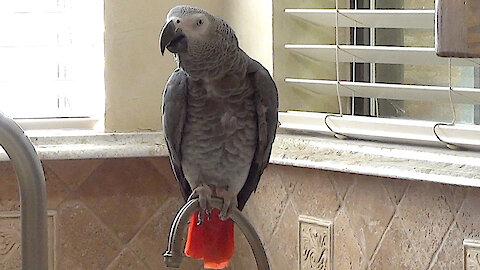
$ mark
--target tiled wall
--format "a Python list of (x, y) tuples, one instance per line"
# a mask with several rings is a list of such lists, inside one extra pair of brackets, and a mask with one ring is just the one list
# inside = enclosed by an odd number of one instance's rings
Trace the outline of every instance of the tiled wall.
[[(179, 192), (170, 172), (169, 165), (166, 159), (146, 159), (79, 160), (69, 161), (43, 161), (47, 185), (48, 209), (53, 217), (55, 234), (49, 236), (55, 238), (50, 243), (51, 269), (63, 270), (128, 269), (134, 270), (149, 269), (165, 269), (162, 255), (166, 248), (166, 241), (170, 225), (176, 212), (183, 203)], [(9, 163), (1, 162), (0, 170), (0, 266), (8, 265), (6, 269), (19, 269), (19, 232), (15, 234), (17, 238), (5, 237), (5, 233), (14, 229), (18, 231), (19, 226), (13, 226), (2, 220), (3, 215), (9, 216), (18, 214), (19, 204), (17, 181)], [(199, 269), (198, 263), (186, 261), (181, 269)]]
[[(245, 211), (262, 238), (273, 270), (299, 269), (299, 265), (304, 269), (463, 269), (463, 240), (480, 237), (480, 189), (466, 188), (422, 182), (404, 181), (274, 165), (269, 165), (256, 193), (247, 204)], [(88, 269), (140, 269), (152, 270), (165, 269), (162, 255), (165, 250), (169, 226), (175, 213), (183, 203), (166, 158), (133, 158), (129, 159), (51, 161), (43, 161), (47, 181), (50, 239), (51, 269), (63, 270)], [(19, 269), (19, 231), (18, 220), (19, 200), (16, 179), (9, 162), (2, 162), (0, 168), (0, 269)], [(244, 239), (238, 235), (237, 252), (233, 265), (236, 270), (254, 269), (253, 258)], [(471, 269), (479, 269), (478, 260), (480, 251), (475, 249), (464, 255)], [(185, 259), (181, 269), (200, 269), (198, 262)], [(299, 219), (301, 215), (307, 222), (302, 224), (300, 233)], [(303, 239), (300, 251), (299, 238)]]
[[(410, 270), (425, 269), (463, 269), (463, 239), (480, 238), (480, 189), (468, 188), (424, 182), (407, 181), (281, 166), (270, 166), (260, 186), (259, 191), (247, 204), (245, 211), (262, 236), (273, 269), (298, 269), (299, 260), (303, 260), (306, 269), (375, 269), (381, 270), (400, 269)], [(333, 248), (325, 248), (318, 244), (316, 249), (310, 250), (302, 249), (299, 256), (298, 225), (299, 215), (306, 215), (333, 223)], [(328, 261), (317, 268), (310, 268), (309, 262), (320, 257), (320, 252), (331, 252), (333, 257), (332, 268), (328, 265)], [(468, 250), (466, 255), (469, 269), (480, 269), (478, 250)]]

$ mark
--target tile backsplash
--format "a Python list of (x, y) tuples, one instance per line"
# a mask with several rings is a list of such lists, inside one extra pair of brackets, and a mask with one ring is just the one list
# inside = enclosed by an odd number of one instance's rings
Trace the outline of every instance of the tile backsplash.
[[(464, 257), (471, 269), (479, 250), (463, 245), (464, 239), (479, 239), (480, 232), (480, 189), (432, 183), (391, 179), (277, 165), (270, 165), (265, 172), (257, 191), (246, 205), (244, 212), (259, 233), (269, 258), (272, 270), (318, 269), (465, 269)], [(165, 269), (162, 255), (166, 248), (169, 227), (176, 212), (183, 203), (177, 184), (171, 172), (167, 158), (124, 158), (109, 159), (43, 161), (47, 187), (50, 239), (49, 244), (51, 269), (61, 270), (92, 269)], [(0, 266), (6, 269), (20, 269), (19, 242), (19, 196), (14, 171), (8, 162), (0, 162)], [(237, 233), (237, 248), (231, 269), (255, 269), (253, 256), (244, 237)], [(180, 269), (201, 269), (201, 262), (185, 259)]]

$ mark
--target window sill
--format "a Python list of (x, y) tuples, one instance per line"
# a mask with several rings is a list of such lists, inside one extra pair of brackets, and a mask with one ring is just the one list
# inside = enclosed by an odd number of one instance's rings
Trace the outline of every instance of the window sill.
[[(329, 137), (322, 137), (299, 134), (286, 133), (281, 131), (277, 136), (271, 158), (271, 162), (276, 164), (312, 168), (358, 174), (413, 180), (431, 181), (440, 183), (480, 187), (480, 153), (467, 151), (457, 151), (446, 149), (353, 140), (341, 140)], [(161, 132), (136, 133), (100, 133), (92, 131), (49, 131), (45, 132), (33, 131), (27, 133), (36, 147), (41, 160), (143, 157), (159, 157), (169, 155)], [(0, 161), (8, 160), (6, 153), (0, 150)]]
[(480, 152), (451, 150), (450, 149), (376, 142), (357, 140), (340, 140), (332, 137), (303, 135), (287, 133), (277, 136), (271, 160), (272, 163), (359, 174), (401, 179), (428, 181), (447, 184), (480, 187)]
[[(157, 132), (133, 133), (106, 133), (90, 130), (34, 130), (26, 132), (35, 146), (41, 160), (83, 159), (104, 158), (150, 157), (157, 156), (168, 156), (168, 151), (162, 134)], [(0, 161), (8, 160), (8, 155), (0, 148)]]

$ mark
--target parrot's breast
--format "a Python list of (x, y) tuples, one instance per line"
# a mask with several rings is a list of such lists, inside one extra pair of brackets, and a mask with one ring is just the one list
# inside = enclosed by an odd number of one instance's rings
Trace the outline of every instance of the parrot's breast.
[(227, 186), (239, 190), (243, 185), (247, 177), (256, 147), (257, 139), (257, 119), (254, 98), (254, 92), (247, 79), (242, 80), (236, 77), (226, 78), (221, 82), (207, 83), (192, 83), (189, 90), (187, 103), (188, 107), (181, 148), (182, 154), (182, 167), (190, 184), (194, 188), (200, 182), (215, 186)]

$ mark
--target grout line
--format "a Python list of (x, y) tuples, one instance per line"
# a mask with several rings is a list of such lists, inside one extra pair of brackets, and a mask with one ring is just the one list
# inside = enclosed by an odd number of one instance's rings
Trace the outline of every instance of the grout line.
[[(394, 206), (395, 208), (395, 212), (401, 200), (400, 200), (397, 205), (397, 202), (395, 200), (395, 194), (392, 194), (387, 188), (385, 184), (386, 181), (392, 181), (389, 179), (383, 179), (382, 184), (383, 185), (390, 200)], [(405, 190), (406, 192), (406, 187)], [(402, 195), (403, 197), (403, 194)]]
[[(398, 213), (398, 206), (400, 206), (400, 205), (408, 192), (410, 191), (411, 187), (415, 182), (410, 182), (405, 190), (405, 192), (399, 202), (397, 207), (396, 213)], [(402, 231), (404, 232), (408, 240), (412, 243), (412, 241), (409, 236), (409, 233), (406, 232), (405, 229), (404, 225), (401, 219), (399, 219), (399, 223), (400, 221)]]
[[(348, 211), (346, 209), (345, 202), (346, 198), (353, 192), (354, 187), (356, 187), (358, 182), (358, 180), (356, 176), (354, 176), (352, 182), (348, 187), (342, 200), (341, 200), (334, 217), (333, 216), (332, 226), (333, 224), (332, 239), (333, 243), (332, 244), (333, 248), (332, 249), (332, 265), (336, 264), (335, 263), (335, 244), (334, 246), (335, 240), (334, 238), (335, 234), (335, 221), (343, 210)], [(347, 211), (346, 217), (348, 221), (348, 225), (353, 234), (354, 234), (355, 240), (354, 242), (358, 248), (361, 256), (364, 261), (365, 261), (365, 256), (361, 246), (357, 238), (356, 239), (356, 234), (354, 230), (353, 229), (350, 218)], [(368, 262), (365, 263), (368, 265)]]
[(273, 228), (273, 229), (269, 235), (267, 235), (267, 240), (265, 240), (265, 246), (268, 246), (272, 240), (273, 237), (279, 226), (279, 224), (284, 214), (289, 203), (290, 202), (291, 202), (295, 213), (298, 217), (298, 211), (296, 211), (294, 204), (291, 198), (295, 192), (297, 188), (297, 183), (292, 190), (291, 194), (288, 193), (286, 188), (283, 179), (280, 174), (276, 172), (278, 177), (278, 180), (285, 191), (286, 195), (285, 205), (278, 219)]
[[(395, 210), (392, 216), (389, 221), (387, 226), (382, 234), (380, 239), (377, 244), (371, 257), (368, 263), (368, 267), (371, 268), (371, 266), (374, 261), (374, 259), (378, 253), (383, 242), (386, 236), (387, 231), (391, 228), (394, 219), (397, 215), (399, 206), (405, 197), (410, 188), (411, 184), (412, 183), (408, 183), (408, 184), (398, 204), (398, 206), (396, 203), (392, 202), (394, 206)], [(390, 198), (390, 196), (384, 185), (383, 186), (387, 192), (387, 194)], [(401, 229), (404, 230), (403, 225), (402, 223)], [(407, 238), (408, 242), (409, 241), (411, 240)]]
[(119, 258), (123, 251), (126, 250), (130, 251), (136, 259), (140, 261), (146, 269), (142, 269), (145, 270), (151, 270), (150, 266), (144, 262), (141, 258), (139, 258), (135, 252), (128, 247), (124, 247), (119, 253), (105, 268), (106, 269), (107, 269), (112, 266), (114, 262), (115, 262), (117, 258)]
[(455, 216), (452, 220), (451, 224), (450, 224), (448, 229), (442, 238), (442, 240), (438, 248), (434, 253), (430, 261), (429, 265), (430, 266), (426, 269), (431, 270), (438, 259), (438, 255), (443, 248), (446, 241), (447, 236), (450, 234), (456, 224), (456, 220)]
[(396, 210), (390, 219), (389, 222), (386, 227), (383, 233), (382, 234), (380, 239), (377, 244), (371, 257), (370, 259), (369, 257), (368, 267), (370, 268), (375, 258), (379, 251), (384, 239), (387, 232), (391, 227), (393, 223), (393, 221), (396, 215)]
[[(133, 249), (131, 249), (131, 246), (135, 239), (136, 240), (138, 236), (154, 219), (158, 216), (162, 214), (161, 212), (165, 210), (163, 206), (168, 203), (175, 203), (176, 198), (175, 197), (171, 197), (166, 200), (165, 201), (153, 215), (149, 218), (147, 220), (138, 230), (135, 234), (124, 246), (132, 251), (133, 254), (145, 265), (149, 268), (149, 270), (151, 269), (149, 264), (141, 258), (137, 252)], [(174, 222), (172, 218), (171, 223)], [(174, 215), (173, 218), (175, 217)]]
[(356, 177), (353, 177), (352, 183), (349, 185), (346, 191), (344, 196), (343, 197), (340, 201), (339, 206), (336, 211), (335, 215), (333, 218), (334, 221), (338, 216), (342, 209), (343, 210), (345, 207), (345, 201), (348, 195), (352, 192), (353, 192), (352, 190), (356, 185), (358, 181)]
[(103, 227), (105, 227), (108, 232), (112, 234), (114, 239), (119, 243), (119, 245), (123, 250), (124, 245), (122, 241), (112, 229), (108, 226), (95, 214), (93, 210), (90, 209), (86, 203), (81, 200), (81, 198), (74, 198), (74, 199), (70, 201), (77, 201), (83, 205), (95, 218)]
[[(296, 190), (298, 185), (298, 181), (292, 182), (294, 181), (284, 180), (284, 179), (282, 174), (278, 173), (278, 169), (276, 169), (275, 172), (276, 173), (279, 180), (283, 188), (284, 188), (287, 195), (287, 201), (295, 194), (295, 190)], [(287, 188), (286, 187), (288, 183), (285, 182), (288, 182), (293, 183), (293, 188), (291, 192), (292, 193), (287, 192)], [(270, 164), (269, 166), (271, 166)]]
[[(295, 208), (297, 208), (295, 204), (292, 200), (288, 200), (291, 204), (296, 218), (295, 221), (295, 233), (298, 238), (295, 239), (296, 243), (295, 242), (296, 248), (295, 253), (298, 255), (296, 265), (300, 266), (300, 261), (302, 257), (300, 247), (301, 249), (300, 238), (301, 240), (300, 231), (300, 226), (299, 215), (300, 217), (299, 211)], [(285, 208), (286, 210), (287, 206), (287, 204)]]
[(48, 172), (54, 175), (58, 180), (65, 188), (69, 193), (73, 191), (70, 188), (64, 181), (57, 173), (53, 168), (47, 165), (49, 163), (47, 162), (43, 162), (41, 163), (43, 172), (44, 173), (45, 181), (49, 181), (47, 179), (47, 169), (48, 171)]
[[(42, 169), (44, 174), (45, 180), (45, 187), (47, 184), (47, 180), (48, 182), (47, 175), (47, 169), (49, 172), (49, 174), (53, 174), (57, 179), (57, 183), (58, 181), (62, 187), (66, 190), (66, 196), (57, 204), (56, 208), (58, 209), (59, 204), (60, 205), (70, 197), (74, 197), (73, 196), (75, 192), (71, 189), (68, 184), (67, 185), (64, 181), (57, 173), (52, 167), (46, 165), (47, 163), (42, 162)], [(47, 199), (47, 204), (48, 202), (48, 197)]]
[(141, 258), (129, 247), (126, 247), (126, 249), (130, 250), (137, 260), (138, 260), (142, 263), (145, 268), (146, 266), (146, 269), (144, 270), (152, 270), (152, 268)]
[(337, 197), (337, 199), (341, 202), (339, 203), (343, 203), (344, 200), (346, 196), (348, 191), (353, 184), (352, 182), (355, 182), (355, 180), (351, 181), (348, 182), (350, 182), (348, 186), (346, 192), (345, 190), (345, 194), (341, 195), (339, 190), (337, 190), (337, 188), (334, 183), (335, 181), (335, 180), (331, 178), (334, 177), (329, 174), (333, 172), (327, 171), (326, 172), (328, 173), (328, 177), (331, 184), (336, 193)]
[(113, 259), (105, 268), (106, 269), (107, 269), (111, 266), (113, 265), (113, 264), (120, 255), (124, 249), (123, 247), (120, 251)]
[(298, 218), (298, 214), (295, 208), (294, 207), (293, 202), (287, 196), (287, 199), (284, 208), (283, 208), (278, 220), (275, 225), (272, 231), (269, 235), (268, 241), (265, 241), (265, 246), (269, 246), (272, 241), (273, 237), (278, 230), (279, 226), (280, 223), (285, 213), (289, 203), (291, 203), (295, 213)]
[[(341, 200), (334, 216), (332, 220), (332, 227), (333, 225), (332, 234), (332, 247), (333, 245), (332, 252), (332, 268), (335, 263), (335, 229), (336, 231), (335, 225), (335, 221), (338, 217), (340, 213), (345, 207), (345, 200), (347, 196), (351, 193), (351, 191), (358, 181), (356, 177), (353, 177), (352, 183), (350, 184), (345, 192), (345, 194)], [(357, 240), (357, 246), (358, 244), (360, 251), (361, 249)], [(350, 220), (348, 220), (349, 225), (351, 228)]]
[[(169, 158), (167, 157), (147, 157), (142, 159), (146, 160), (163, 178), (162, 180), (169, 183), (172, 182), (172, 183), (177, 182), (177, 181), (174, 174), (170, 164), (170, 161), (168, 160), (168, 166), (169, 172), (160, 169), (159, 166), (155, 161), (160, 162), (157, 160), (163, 159), (167, 159)], [(173, 180), (172, 178), (173, 175)]]
[[(52, 219), (53, 235), (52, 234), (53, 242), (52, 252), (53, 260), (53, 264), (52, 269), (56, 270), (58, 265), (58, 261), (57, 257), (61, 254), (59, 254), (60, 248), (59, 240), (58, 226), (57, 221), (58, 223), (58, 211), (54, 210), (55, 212), (51, 214)], [(48, 229), (48, 219), (47, 221), (47, 231)], [(50, 216), (48, 213), (46, 217)], [(47, 243), (49, 240), (48, 238)]]
[[(153, 213), (151, 217), (147, 219), (145, 223), (143, 224), (142, 225), (135, 234), (125, 245), (126, 246), (130, 246), (132, 243), (138, 236), (150, 223), (154, 219), (159, 215), (160, 215), (163, 210), (165, 210), (163, 206), (168, 203), (172, 202), (177, 199), (173, 197), (166, 199), (162, 204), (157, 210), (157, 211)], [(176, 213), (181, 209), (179, 208)], [(170, 221), (173, 222), (173, 219)], [(172, 217), (175, 218), (175, 216)]]
[[(111, 234), (113, 240), (116, 241), (120, 248), (118, 254), (114, 257), (112, 261), (109, 265), (116, 259), (124, 248), (124, 246), (122, 242), (118, 237), (101, 219), (89, 208), (87, 204), (83, 202), (80, 198), (70, 197), (68, 201), (66, 199), (62, 204), (67, 204), (65, 203), (71, 202), (75, 203), (76, 202), (84, 207), (94, 218), (96, 220), (103, 226), (107, 232)], [(61, 208), (61, 204), (58, 205), (57, 209)]]
[[(342, 206), (346, 209), (347, 213), (348, 224), (350, 228), (351, 229), (356, 241), (355, 241), (358, 247), (362, 258), (365, 262), (368, 267), (369, 262), (366, 252), (367, 252), (365, 243), (362, 244), (360, 239), (360, 235), (357, 234), (354, 224), (352, 224), (352, 221), (347, 209), (345, 200), (347, 197), (347, 195), (351, 195), (352, 192), (353, 194), (353, 189), (358, 186), (358, 177), (360, 176), (355, 176), (355, 180), (354, 182), (349, 188), (346, 193), (342, 202)], [(363, 228), (359, 228), (362, 230), (363, 232)]]
[[(460, 215), (460, 211), (463, 207), (464, 204), (467, 197), (468, 191), (465, 194), (465, 196), (462, 201), (452, 220), (451, 224), (450, 224), (448, 229), (444, 235), (440, 244), (438, 248), (434, 253), (429, 264), (428, 270), (432, 270), (434, 265), (438, 260), (438, 255), (443, 248), (446, 242), (446, 240), (448, 236), (452, 231), (457, 224), (458, 216)], [(448, 203), (447, 205), (450, 210), (450, 206)]]

